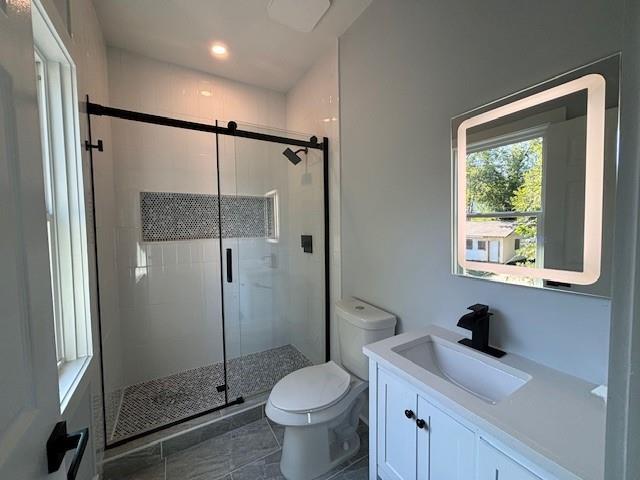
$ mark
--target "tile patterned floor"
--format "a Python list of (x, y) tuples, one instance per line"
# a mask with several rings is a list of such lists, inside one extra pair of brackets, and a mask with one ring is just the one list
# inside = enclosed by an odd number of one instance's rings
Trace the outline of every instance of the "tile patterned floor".
[[(278, 425), (270, 423), (265, 417), (245, 426), (198, 444), (188, 449), (166, 457), (163, 462), (122, 478), (122, 480), (284, 480), (279, 467), (281, 455), (281, 445), (284, 429)], [(366, 480), (368, 476), (368, 429), (362, 422), (358, 430), (361, 440), (360, 451), (351, 459), (338, 466), (316, 480)]]
[[(216, 387), (224, 383), (224, 371), (222, 362), (127, 387), (123, 390), (121, 402), (109, 402), (120, 407), (116, 415), (110, 410), (107, 417), (114, 426), (111, 431), (110, 442), (118, 441), (211, 409), (224, 404), (224, 393), (217, 391)], [(287, 374), (311, 364), (309, 360), (292, 345), (281, 347), (228, 360), (227, 377), (229, 388), (229, 399), (233, 400), (239, 396), (250, 396), (269, 390), (282, 378)]]

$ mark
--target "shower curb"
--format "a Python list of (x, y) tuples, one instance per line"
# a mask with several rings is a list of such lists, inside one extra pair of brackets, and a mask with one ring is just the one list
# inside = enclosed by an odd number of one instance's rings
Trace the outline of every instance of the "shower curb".
[(102, 463), (102, 480), (115, 480), (140, 470), (164, 462), (168, 456), (189, 448), (200, 443), (234, 430), (265, 417), (264, 411), (265, 399), (244, 408), (235, 410), (228, 414), (178, 432), (170, 434), (163, 438), (153, 440), (146, 444), (138, 446), (129, 450), (104, 459)]

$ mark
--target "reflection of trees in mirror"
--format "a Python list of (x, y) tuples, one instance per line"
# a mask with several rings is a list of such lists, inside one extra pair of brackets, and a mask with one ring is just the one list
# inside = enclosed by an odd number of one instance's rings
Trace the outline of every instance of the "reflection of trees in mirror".
[[(512, 201), (515, 210), (522, 212), (541, 211), (542, 207), (541, 203), (542, 191), (542, 155), (540, 154), (535, 160), (531, 169), (525, 172), (523, 182), (513, 196)], [(517, 217), (515, 232), (521, 239), (520, 248), (516, 250), (516, 254), (522, 256), (526, 259), (526, 263), (535, 263), (537, 248), (537, 234), (539, 217)]]
[[(537, 137), (531, 139), (475, 151), (467, 155), (467, 188), (466, 197), (468, 218), (474, 221), (489, 221), (497, 219), (508, 222), (513, 222), (520, 246), (512, 259), (504, 259), (508, 263), (513, 262), (529, 264), (535, 263), (537, 251), (537, 230), (542, 208), (542, 187), (543, 137)], [(508, 217), (500, 214), (506, 212), (520, 213), (536, 212), (536, 216), (526, 216)], [(486, 214), (496, 214), (491, 219)]]

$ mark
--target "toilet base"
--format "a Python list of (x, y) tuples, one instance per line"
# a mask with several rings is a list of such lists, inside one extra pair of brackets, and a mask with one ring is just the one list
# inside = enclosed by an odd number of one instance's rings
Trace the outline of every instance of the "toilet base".
[(357, 433), (360, 412), (364, 403), (362, 394), (354, 403), (351, 409), (333, 421), (315, 425), (286, 427), (280, 465), (281, 472), (287, 480), (311, 480), (329, 471), (355, 455), (360, 450), (360, 439)]

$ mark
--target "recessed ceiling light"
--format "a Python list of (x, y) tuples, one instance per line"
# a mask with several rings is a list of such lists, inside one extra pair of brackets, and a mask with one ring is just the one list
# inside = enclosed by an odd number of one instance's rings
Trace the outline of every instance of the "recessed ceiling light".
[(223, 58), (227, 56), (228, 55), (228, 51), (227, 47), (223, 44), (219, 43), (216, 43), (212, 45), (211, 49), (211, 53), (215, 56), (219, 58)]

